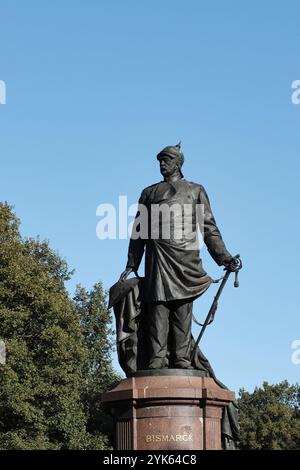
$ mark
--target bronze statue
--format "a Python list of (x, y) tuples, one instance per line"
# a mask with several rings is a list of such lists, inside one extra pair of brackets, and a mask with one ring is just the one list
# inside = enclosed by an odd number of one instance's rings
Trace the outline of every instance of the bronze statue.
[[(119, 280), (123, 283), (131, 272), (137, 274), (145, 248), (145, 277), (140, 287), (142, 294), (141, 304), (144, 312), (143, 329), (143, 368), (152, 369), (174, 368), (179, 369), (192, 369), (196, 366), (192, 362), (192, 346), (193, 342), (191, 334), (192, 310), (193, 301), (205, 291), (213, 281), (203, 269), (197, 243), (197, 225), (199, 221), (196, 208), (202, 207), (203, 211), (202, 232), (204, 241), (211, 255), (218, 265), (223, 265), (228, 271), (236, 271), (237, 267), (236, 259), (228, 252), (215, 221), (206, 192), (202, 185), (190, 182), (183, 178), (182, 169), (184, 158), (180, 144), (166, 147), (157, 155), (163, 180), (143, 190), (139, 200), (139, 208), (143, 205), (147, 210), (147, 219), (142, 222), (147, 225), (147, 236), (130, 238), (127, 265)], [(160, 208), (164, 205), (178, 208), (169, 219), (169, 234), (167, 238), (162, 236), (162, 219), (157, 217), (154, 221), (152, 207)], [(191, 208), (188, 214), (192, 223), (192, 236), (186, 236), (184, 228), (187, 207)], [(140, 224), (140, 209), (136, 218), (135, 231)], [(174, 236), (178, 231), (178, 227), (182, 229), (179, 237)], [(155, 233), (156, 237), (151, 236)]]

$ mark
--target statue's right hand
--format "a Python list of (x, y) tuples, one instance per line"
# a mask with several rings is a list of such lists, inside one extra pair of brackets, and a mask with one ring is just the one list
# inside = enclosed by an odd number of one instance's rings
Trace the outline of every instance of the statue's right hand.
[(126, 268), (121, 274), (119, 280), (120, 281), (124, 281), (128, 277), (131, 272), (133, 272), (133, 268)]

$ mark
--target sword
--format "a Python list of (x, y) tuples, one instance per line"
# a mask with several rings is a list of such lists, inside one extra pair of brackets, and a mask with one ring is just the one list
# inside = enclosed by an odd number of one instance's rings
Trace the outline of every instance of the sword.
[[(204, 324), (203, 324), (198, 337), (195, 343), (194, 349), (191, 357), (191, 361), (193, 361), (196, 354), (197, 348), (205, 331), (207, 326), (213, 321), (218, 305), (218, 301), (223, 290), (232, 271), (226, 269), (226, 272), (224, 276), (217, 292), (215, 296), (212, 304), (206, 317)], [(235, 276), (234, 287), (239, 287), (238, 274), (239, 271), (242, 267), (242, 262), (239, 254), (234, 257), (236, 261), (237, 269), (235, 272)]]

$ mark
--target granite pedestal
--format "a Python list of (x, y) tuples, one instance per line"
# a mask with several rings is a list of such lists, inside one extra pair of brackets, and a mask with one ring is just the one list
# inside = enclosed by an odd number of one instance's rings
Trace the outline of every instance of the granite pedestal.
[(115, 449), (122, 450), (222, 450), (221, 430), (221, 421), (224, 408), (235, 399), (234, 392), (220, 388), (213, 379), (203, 376), (202, 371), (177, 369), (163, 369), (152, 371), (140, 371), (133, 377), (125, 379), (114, 389), (104, 394), (102, 398), (113, 414), (115, 426)]

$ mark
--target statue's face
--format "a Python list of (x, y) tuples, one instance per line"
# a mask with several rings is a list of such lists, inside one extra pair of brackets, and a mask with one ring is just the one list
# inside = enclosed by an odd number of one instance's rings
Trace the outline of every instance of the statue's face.
[(160, 163), (160, 171), (163, 177), (164, 176), (165, 177), (173, 175), (174, 173), (178, 171), (178, 168), (176, 158), (173, 158), (166, 155), (166, 156), (161, 157), (159, 161)]

